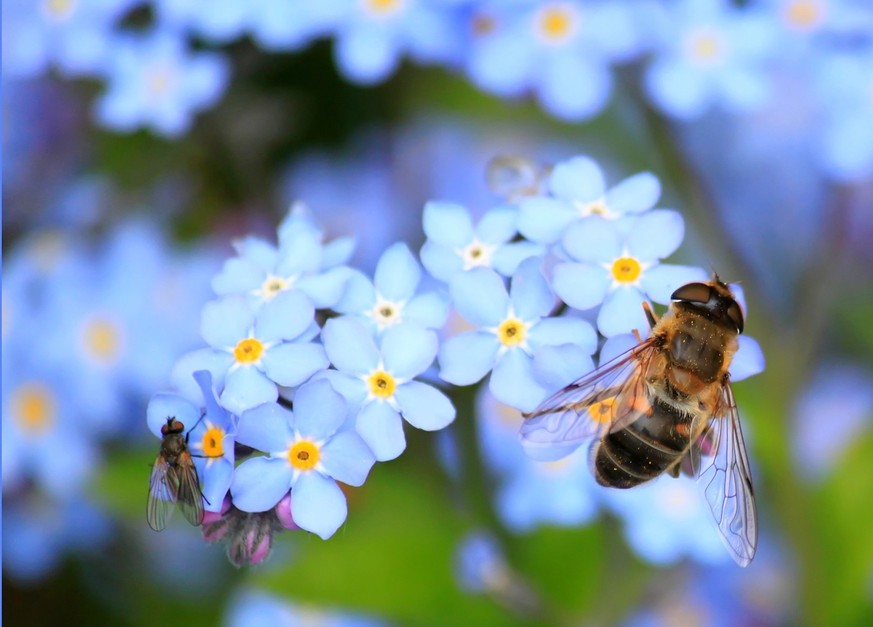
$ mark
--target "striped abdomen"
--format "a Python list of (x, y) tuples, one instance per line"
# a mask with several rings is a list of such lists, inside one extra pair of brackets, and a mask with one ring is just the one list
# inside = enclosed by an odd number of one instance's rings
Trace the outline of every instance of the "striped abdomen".
[(652, 414), (640, 418), (625, 428), (607, 435), (596, 444), (594, 451), (594, 471), (597, 482), (607, 487), (630, 488), (655, 478), (676, 463), (689, 448), (693, 416), (682, 412), (654, 397), (652, 401)]

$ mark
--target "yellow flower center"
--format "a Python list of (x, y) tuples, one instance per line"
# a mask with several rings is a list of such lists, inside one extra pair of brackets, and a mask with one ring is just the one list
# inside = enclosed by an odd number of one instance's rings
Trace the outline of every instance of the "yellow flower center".
[(570, 6), (563, 4), (554, 4), (542, 8), (539, 13), (537, 19), (537, 27), (540, 34), (545, 40), (554, 43), (563, 43), (570, 37), (574, 29), (576, 18), (576, 14)]
[(270, 301), (279, 293), (288, 289), (290, 285), (289, 281), (281, 277), (269, 275), (263, 283), (261, 287), (261, 294), (264, 300)]
[(484, 37), (494, 32), (497, 27), (497, 21), (494, 16), (483, 13), (478, 13), (473, 16), (470, 24), (472, 32), (475, 37)]
[(579, 213), (584, 217), (595, 215), (605, 217), (612, 215), (606, 204), (604, 199), (599, 199), (579, 206)]
[(56, 403), (54, 395), (48, 386), (40, 382), (28, 382), (19, 386), (13, 393), (11, 405), (14, 418), (25, 433), (33, 435), (41, 435), (50, 429), (56, 417)]
[(378, 17), (386, 17), (398, 12), (402, 7), (404, 0), (363, 0), (363, 5), (366, 12)]
[(74, 12), (76, 3), (72, 0), (46, 0), (43, 4), (44, 9), (46, 14), (53, 19), (66, 19)]
[(616, 401), (616, 397), (610, 397), (600, 401), (596, 402), (590, 405), (587, 410), (592, 420), (599, 423), (603, 424), (611, 422), (613, 418), (613, 407)]
[(84, 347), (88, 356), (96, 362), (102, 365), (110, 365), (118, 360), (121, 352), (121, 332), (119, 326), (109, 318), (97, 316), (86, 322), (83, 331)]
[(614, 279), (620, 283), (633, 283), (638, 279), (642, 271), (642, 267), (638, 260), (632, 257), (623, 257), (614, 261), (611, 270)]
[(401, 320), (401, 314), (402, 308), (400, 304), (380, 299), (374, 306), (370, 313), (370, 315), (380, 329), (399, 323)]
[(225, 433), (223, 429), (216, 427), (211, 427), (205, 431), (202, 437), (202, 447), (204, 456), (210, 458), (223, 456), (224, 452), (223, 447), (223, 441)]
[(497, 331), (497, 336), (500, 342), (505, 346), (510, 347), (514, 347), (523, 343), (526, 339), (527, 327), (523, 321), (513, 318), (502, 321)]
[(381, 370), (373, 372), (369, 377), (368, 381), (369, 393), (378, 398), (387, 399), (392, 397), (396, 388), (396, 382), (394, 378), (391, 374)]
[(264, 349), (263, 344), (258, 340), (254, 338), (248, 338), (240, 341), (234, 349), (234, 356), (237, 362), (242, 363), (249, 364), (257, 362), (261, 357)]
[(788, 3), (785, 8), (784, 15), (787, 22), (792, 26), (802, 30), (807, 30), (821, 22), (823, 15), (823, 8), (820, 3), (813, 0), (796, 0), (798, 1)]
[(477, 240), (475, 240), (466, 247), (460, 252), (464, 263), (464, 270), (469, 270), (475, 267), (486, 266), (490, 266), (492, 255), (497, 246), (485, 244)]
[(694, 34), (691, 38), (689, 49), (691, 54), (697, 61), (708, 64), (717, 60), (723, 53), (723, 42), (716, 32), (705, 30)]
[(288, 455), (289, 462), (295, 469), (307, 471), (312, 469), (319, 463), (320, 453), (319, 447), (314, 442), (306, 440), (302, 440), (295, 443), (289, 448)]

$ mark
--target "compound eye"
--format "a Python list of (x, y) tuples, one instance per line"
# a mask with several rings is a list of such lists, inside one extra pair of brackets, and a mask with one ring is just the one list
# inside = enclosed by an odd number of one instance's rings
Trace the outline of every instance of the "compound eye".
[(743, 314), (739, 305), (736, 301), (733, 301), (726, 311), (727, 316), (736, 326), (738, 333), (742, 333), (744, 328), (744, 319)]
[(691, 302), (705, 304), (709, 301), (712, 294), (712, 290), (710, 286), (704, 283), (689, 283), (677, 289), (672, 295), (670, 300), (685, 302)]

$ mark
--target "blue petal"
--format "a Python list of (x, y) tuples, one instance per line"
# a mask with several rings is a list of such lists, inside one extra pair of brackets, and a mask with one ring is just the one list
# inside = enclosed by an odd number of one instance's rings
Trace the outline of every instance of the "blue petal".
[(590, 355), (596, 351), (598, 342), (597, 334), (593, 327), (587, 321), (577, 318), (562, 317), (544, 319), (529, 329), (528, 341), (534, 350), (546, 345), (575, 344)]
[(201, 335), (208, 344), (216, 348), (232, 348), (242, 339), (247, 337), (254, 323), (254, 314), (245, 298), (233, 295), (225, 297), (219, 300), (206, 303), (203, 308), (201, 322)]
[(649, 172), (643, 172), (625, 179), (608, 191), (606, 195), (606, 205), (610, 211), (621, 214), (630, 213), (639, 213), (651, 209), (657, 202), (661, 194), (661, 187), (658, 178)]
[(357, 486), (362, 485), (375, 462), (375, 457), (364, 441), (357, 433), (350, 431), (340, 431), (322, 447), (320, 462), (329, 476), (348, 485)]
[(278, 391), (275, 383), (269, 380), (266, 375), (253, 366), (243, 366), (232, 371), (227, 375), (224, 390), (221, 395), (221, 403), (229, 412), (239, 415), (244, 411), (263, 403), (275, 401), (278, 397)]
[(453, 405), (446, 395), (432, 386), (420, 382), (412, 381), (398, 387), (395, 396), (402, 415), (409, 423), (418, 428), (429, 431), (434, 431), (444, 428), (454, 420), (456, 413)]
[(565, 249), (575, 260), (592, 263), (610, 263), (621, 256), (622, 248), (615, 224), (598, 216), (591, 216), (570, 225), (567, 229), (562, 240)]
[(320, 274), (300, 277), (294, 286), (308, 296), (316, 308), (321, 309), (333, 307), (341, 298), (350, 275), (351, 269), (344, 267), (337, 267)]
[(537, 382), (533, 370), (532, 359), (520, 349), (510, 349), (496, 364), (489, 383), (489, 388), (497, 400), (525, 412), (531, 411), (548, 396), (549, 391)]
[(474, 236), (473, 224), (469, 211), (460, 205), (452, 203), (431, 201), (426, 204), (423, 213), (423, 230), (429, 240), (453, 250), (464, 247), (470, 243)]
[(318, 441), (326, 440), (338, 430), (346, 419), (347, 404), (344, 398), (334, 390), (328, 381), (315, 381), (301, 386), (295, 393), (293, 402), (294, 428), (301, 436)]
[(533, 358), (533, 370), (538, 381), (544, 384), (545, 388), (551, 391), (560, 389), (593, 370), (594, 363), (589, 353), (577, 345), (569, 344), (563, 344), (554, 346), (546, 346), (536, 351)]
[(644, 84), (650, 98), (659, 109), (674, 117), (687, 120), (700, 116), (710, 103), (711, 91), (707, 77), (698, 72), (692, 70), (684, 64), (672, 60), (656, 61), (650, 64), (644, 78)]
[(493, 254), (491, 266), (503, 276), (511, 276), (522, 262), (528, 258), (545, 256), (546, 248), (542, 245), (526, 241), (521, 241), (502, 245)]
[(278, 257), (278, 252), (276, 247), (262, 239), (254, 236), (247, 236), (234, 241), (233, 244), (239, 255), (247, 259), (263, 271), (264, 274), (272, 272), (275, 267)]
[(157, 393), (152, 396), (147, 406), (147, 422), (149, 430), (158, 438), (162, 438), (161, 428), (166, 425), (168, 417), (174, 417), (182, 423), (186, 429), (192, 429), (200, 418), (200, 410), (189, 401), (182, 397), (175, 394), (163, 393)]
[[(220, 512), (223, 506), (224, 499), (231, 485), (234, 474), (234, 464), (223, 459), (218, 459), (208, 469), (205, 474), (202, 487), (202, 492), (206, 502), (204, 506), (207, 511)], [(230, 446), (234, 446), (231, 441)]]
[(382, 353), (386, 369), (396, 377), (403, 379), (408, 379), (416, 376), (425, 370), (433, 363), (438, 351), (438, 340), (435, 332), (424, 328), (414, 323), (404, 323), (390, 327), (385, 332), (382, 339)]
[(335, 318), (327, 321), (322, 332), (324, 345), (327, 356), (337, 369), (355, 374), (367, 374), (376, 368), (381, 358), (379, 351), (369, 329), (360, 321), (348, 318)]
[(410, 321), (419, 323), (426, 328), (430, 328), (435, 329), (443, 326), (448, 315), (449, 307), (449, 299), (447, 295), (442, 292), (430, 292), (414, 297), (403, 309), (403, 318)]
[(549, 186), (552, 193), (563, 200), (585, 203), (597, 200), (603, 197), (606, 190), (602, 170), (595, 161), (585, 156), (577, 156), (556, 165), (549, 179)]
[(604, 61), (584, 58), (580, 55), (564, 54), (550, 58), (549, 62), (542, 67), (538, 77), (538, 98), (546, 110), (558, 117), (568, 120), (581, 120), (593, 116), (604, 108), (611, 92), (612, 76)]
[(324, 245), (322, 252), (322, 268), (325, 269), (333, 268), (342, 264), (346, 264), (353, 255), (356, 244), (355, 237), (351, 236), (340, 237), (333, 240)]
[(307, 380), (318, 371), (328, 368), (330, 364), (322, 346), (314, 343), (282, 343), (267, 350), (262, 359), (263, 369), (267, 376), (273, 381), (283, 386), (294, 386), (299, 385)]
[(335, 307), (336, 311), (345, 314), (360, 314), (373, 308), (376, 302), (376, 291), (374, 285), (365, 274), (357, 270), (349, 270), (350, 274), (346, 283), (342, 296), (337, 302)]
[[(599, 366), (603, 366), (617, 357), (622, 354), (633, 348), (639, 343), (636, 338), (632, 333), (614, 335), (607, 339), (601, 349), (599, 360)], [(647, 334), (641, 334), (643, 338)]]
[(556, 303), (555, 297), (541, 271), (541, 259), (533, 258), (522, 263), (512, 278), (510, 292), (510, 297), (515, 315), (524, 321), (528, 322), (537, 320), (547, 315), (552, 310)]
[(641, 261), (646, 262), (662, 259), (673, 253), (680, 245), (684, 236), (684, 220), (678, 212), (667, 210), (655, 210), (638, 217), (631, 232), (626, 240), (626, 246), (630, 255)]
[(546, 197), (523, 198), (519, 204), (518, 227), (519, 232), (531, 241), (542, 244), (550, 244), (559, 240), (567, 226), (579, 218), (579, 213), (573, 206), (562, 200)]
[(228, 370), (235, 360), (230, 353), (207, 348), (194, 351), (183, 355), (173, 366), (170, 379), (173, 385), (180, 394), (193, 401), (196, 405), (200, 406), (204, 405), (201, 389), (193, 377), (193, 373), (202, 370), (208, 370), (212, 375), (217, 387), (222, 387)]
[(637, 288), (630, 286), (620, 286), (608, 295), (598, 315), (597, 322), (598, 328), (604, 336), (608, 337), (637, 330), (642, 335), (646, 335), (650, 326), (642, 308), (643, 296)]
[(245, 461), (235, 469), (230, 488), (234, 505), (242, 511), (251, 512), (262, 512), (271, 509), (288, 493), (291, 484), (292, 472), (290, 464), (285, 460), (277, 458), (256, 457)]
[(663, 304), (670, 304), (670, 297), (675, 290), (688, 283), (707, 281), (707, 273), (700, 268), (691, 266), (682, 266), (666, 264), (660, 264), (645, 270), (640, 280), (640, 285), (645, 292), (653, 301)]
[(373, 453), (377, 461), (387, 461), (397, 458), (405, 449), (406, 445), (401, 416), (387, 403), (379, 401), (373, 401), (364, 406), (358, 415), (355, 429)]
[(413, 296), (421, 278), (421, 270), (415, 258), (404, 243), (396, 243), (385, 251), (380, 258), (376, 268), (374, 282), (377, 290), (384, 298), (393, 301), (407, 301)]
[(553, 287), (557, 295), (570, 306), (580, 310), (590, 309), (602, 303), (610, 287), (612, 280), (608, 272), (601, 267), (587, 264), (575, 263), (561, 263), (554, 268)]
[(763, 371), (765, 367), (765, 358), (762, 350), (758, 342), (753, 337), (741, 335), (739, 338), (739, 347), (733, 359), (730, 369), (730, 377), (732, 382), (740, 381)]
[(387, 78), (395, 69), (399, 60), (398, 52), (392, 37), (387, 36), (381, 28), (369, 28), (363, 24), (347, 31), (336, 39), (334, 47), (336, 62), (343, 74), (352, 81), (361, 84), (375, 84)]
[(427, 271), (436, 279), (442, 281), (447, 282), (453, 277), (455, 273), (462, 271), (464, 266), (461, 256), (451, 248), (433, 242), (429, 240), (423, 246), (420, 253), (422, 263)]
[(193, 373), (194, 378), (201, 390), (204, 402), (200, 406), (205, 408), (207, 418), (213, 422), (220, 425), (224, 428), (228, 427), (230, 421), (225, 410), (220, 407), (216, 399), (216, 395), (214, 387), (212, 374), (207, 370), (200, 370)]
[(242, 258), (231, 258), (226, 261), (220, 273), (212, 279), (212, 288), (218, 295), (239, 294), (245, 294), (261, 286), (266, 277), (266, 273), (248, 259)]
[(487, 244), (502, 244), (511, 240), (517, 233), (517, 229), (518, 211), (514, 208), (507, 206), (502, 206), (487, 211), (482, 217), (476, 227), (476, 233), (480, 241)]
[(326, 380), (330, 383), (334, 390), (343, 396), (349, 405), (354, 406), (359, 406), (366, 398), (368, 394), (367, 384), (359, 378), (342, 373), (335, 370), (325, 370), (316, 374), (313, 378), (315, 380)]
[(240, 416), (237, 428), (236, 442), (266, 453), (275, 453), (287, 448), (293, 440), (291, 425), (293, 418), (292, 412), (276, 403), (265, 403), (245, 412)]
[(298, 233), (283, 240), (280, 252), (280, 257), (276, 265), (274, 273), (283, 277), (293, 277), (305, 272), (314, 272), (319, 268), (321, 256), (321, 243), (318, 237), (311, 233)]
[(510, 302), (503, 280), (496, 272), (487, 268), (475, 268), (467, 272), (458, 274), (451, 280), (450, 291), (455, 308), (466, 320), (475, 325), (487, 327), (497, 327), (506, 317)]
[(291, 498), (291, 512), (294, 522), (301, 528), (311, 532), (326, 540), (332, 536), (345, 520), (347, 515), (347, 507), (346, 498), (334, 480), (326, 477), (317, 472), (307, 472), (300, 476), (294, 485)]
[(271, 300), (263, 304), (258, 313), (255, 325), (255, 336), (262, 341), (291, 340), (302, 334), (310, 325), (314, 318), (314, 308), (308, 297), (301, 292), (288, 290), (279, 293)]
[(470, 385), (482, 379), (493, 367), (500, 344), (497, 338), (493, 333), (481, 332), (467, 332), (453, 337), (444, 342), (439, 351), (439, 361), (441, 368), (439, 375), (443, 380), (456, 385)]

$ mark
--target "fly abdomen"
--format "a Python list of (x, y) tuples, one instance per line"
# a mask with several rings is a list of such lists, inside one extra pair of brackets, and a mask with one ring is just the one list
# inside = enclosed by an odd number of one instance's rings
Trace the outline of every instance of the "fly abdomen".
[(607, 487), (630, 488), (655, 478), (677, 461), (689, 447), (692, 417), (655, 398), (652, 402), (653, 414), (643, 416), (623, 429), (606, 435), (594, 448), (594, 472), (597, 482)]

